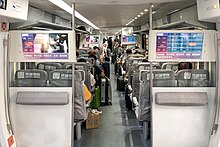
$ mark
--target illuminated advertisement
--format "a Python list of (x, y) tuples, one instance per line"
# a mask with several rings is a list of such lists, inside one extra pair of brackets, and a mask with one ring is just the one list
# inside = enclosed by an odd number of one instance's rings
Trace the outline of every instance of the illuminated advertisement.
[(25, 59), (68, 59), (68, 54), (69, 50), (68, 41), (68, 34), (66, 33), (51, 33), (47, 34), (41, 33), (43, 34), (29, 33), (22, 33), (22, 45), (23, 53), (25, 57)]
[(122, 41), (123, 44), (136, 44), (136, 36), (123, 36)]
[(201, 59), (202, 57), (203, 39), (204, 33), (157, 33), (156, 40), (156, 58), (159, 59)]
[(98, 36), (93, 35), (92, 37), (92, 35), (88, 35), (87, 37), (86, 35), (86, 40), (87, 44), (99, 44), (100, 40), (100, 37)]

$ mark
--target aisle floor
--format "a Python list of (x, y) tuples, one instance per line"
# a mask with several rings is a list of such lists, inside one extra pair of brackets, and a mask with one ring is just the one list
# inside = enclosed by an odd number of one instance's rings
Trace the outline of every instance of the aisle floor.
[(100, 124), (101, 124), (100, 128), (96, 129), (86, 130), (83, 129), (82, 138), (82, 140), (76, 142), (75, 147), (150, 147), (150, 142), (148, 141), (143, 140), (142, 127), (137, 120), (133, 111), (126, 111), (125, 103), (124, 98), (124, 93), (116, 91), (116, 77), (113, 72), (115, 70), (111, 69), (112, 73), (111, 74), (111, 80), (113, 96), (113, 100), (112, 105), (106, 106), (101, 106), (100, 109), (104, 113), (100, 116), (101, 120)]

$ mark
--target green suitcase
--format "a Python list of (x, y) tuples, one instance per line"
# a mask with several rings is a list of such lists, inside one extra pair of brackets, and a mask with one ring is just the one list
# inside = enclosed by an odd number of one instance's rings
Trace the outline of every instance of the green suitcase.
[(98, 86), (99, 87), (95, 88), (94, 92), (93, 99), (90, 105), (90, 108), (94, 109), (99, 107), (100, 105), (100, 87)]

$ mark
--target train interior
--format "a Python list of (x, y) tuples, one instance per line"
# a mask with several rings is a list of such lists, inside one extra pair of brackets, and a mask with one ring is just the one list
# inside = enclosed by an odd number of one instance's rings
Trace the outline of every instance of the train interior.
[(0, 0), (0, 86), (1, 90), (0, 99), (0, 147), (220, 147), (219, 113), (220, 95), (219, 88), (220, 80), (219, 76), (220, 64), (219, 38), (220, 2), (216, 0), (209, 1), (205, 0), (122, 0), (115, 1), (105, 0)]

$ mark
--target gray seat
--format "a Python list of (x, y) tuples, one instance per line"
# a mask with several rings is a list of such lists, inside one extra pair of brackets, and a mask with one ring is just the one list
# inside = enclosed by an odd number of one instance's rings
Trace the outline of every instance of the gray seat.
[(81, 70), (83, 70), (85, 73), (85, 83), (89, 90), (90, 92), (91, 90), (91, 84), (90, 73), (91, 75), (90, 68), (90, 64), (88, 63), (79, 62), (75, 63), (75, 65), (76, 69)]
[(129, 61), (125, 63), (127, 63), (126, 67), (127, 65), (126, 69), (128, 70), (126, 71), (128, 74), (128, 84), (132, 84), (132, 81), (133, 73), (135, 70), (136, 66), (138, 66), (138, 63), (142, 62), (145, 58), (135, 58), (131, 57), (127, 60)]
[(175, 71), (178, 70), (178, 63), (165, 63), (162, 65), (162, 69), (171, 70)]
[[(90, 68), (91, 67), (90, 63), (78, 62), (76, 63), (75, 64), (75, 68), (78, 70), (83, 70), (85, 73), (85, 83), (89, 90), (90, 92), (91, 90), (91, 86), (90, 73), (91, 75)], [(68, 69), (73, 66), (72, 65), (71, 63), (66, 63), (64, 66), (65, 69)]]
[[(74, 83), (74, 93), (75, 91), (74, 98), (74, 118), (75, 122), (78, 122), (86, 120), (86, 106), (84, 96), (84, 84), (82, 78), (82, 72), (76, 70), (75, 72)], [(51, 72), (49, 78), (51, 87), (71, 87), (72, 85), (72, 70), (61, 69), (59, 70), (55, 70)]]
[(85, 54), (86, 54), (85, 50), (78, 49), (77, 52), (80, 54), (78, 55)]
[(62, 64), (58, 63), (56, 63), (50, 62), (52, 63), (48, 62), (41, 62), (43, 63), (38, 63), (37, 65), (37, 69), (45, 70), (49, 75), (50, 71), (57, 69), (62, 69), (63, 68)]
[[(150, 63), (148, 62), (141, 62), (140, 64), (139, 62), (135, 68), (135, 70), (133, 74), (132, 83), (132, 96), (138, 98), (139, 96), (139, 90), (140, 86), (139, 73), (141, 70), (150, 70)], [(153, 70), (160, 69), (160, 65), (158, 63), (154, 63), (152, 64)]]
[(186, 70), (182, 70), (178, 72), (177, 77), (177, 83), (178, 87), (208, 87), (209, 85), (209, 71), (207, 70), (198, 70), (192, 69), (188, 69)]
[[(141, 121), (149, 121), (150, 119), (150, 71), (143, 71), (142, 70), (140, 79), (141, 81), (140, 85), (139, 102), (139, 106), (138, 119)], [(156, 87), (175, 87), (175, 75), (174, 71), (170, 70), (153, 70), (153, 86)]]
[(48, 75), (46, 71), (37, 69), (29, 69), (25, 70), (20, 70), (16, 71), (15, 75), (15, 79), (14, 86), (17, 87), (44, 87), (46, 86), (47, 78), (48, 80)]
[(79, 58), (84, 57), (89, 57), (89, 54), (81, 54), (80, 53)]
[(72, 85), (72, 70), (70, 69), (56, 69), (58, 70), (54, 70), (50, 72), (49, 76), (50, 86), (53, 87), (71, 87)]

